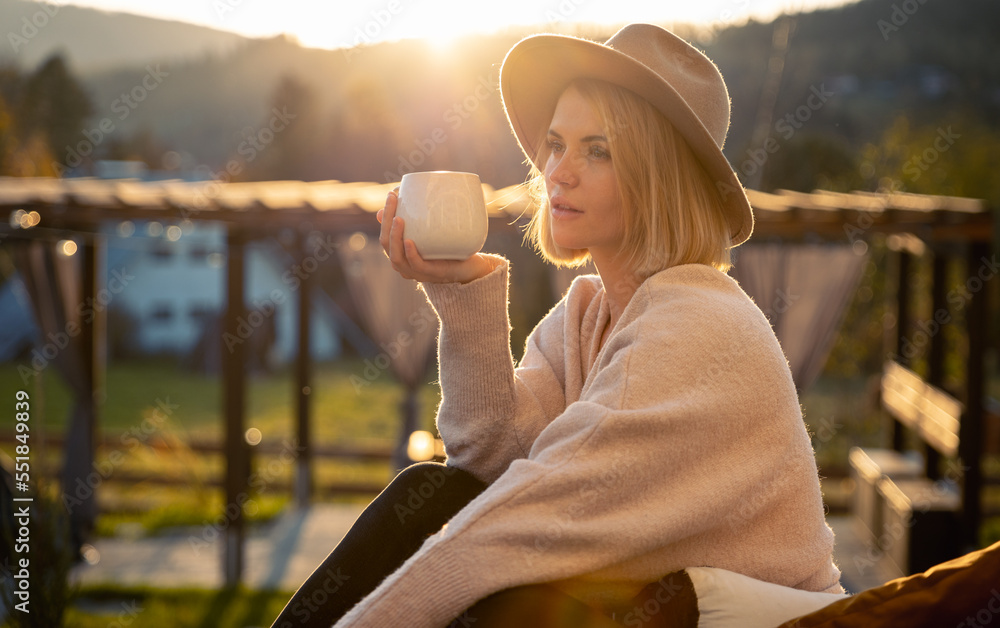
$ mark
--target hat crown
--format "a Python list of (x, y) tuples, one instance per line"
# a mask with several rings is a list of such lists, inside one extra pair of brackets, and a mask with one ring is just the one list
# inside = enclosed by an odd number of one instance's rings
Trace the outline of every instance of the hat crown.
[(698, 117), (719, 148), (723, 147), (730, 123), (730, 102), (727, 88), (719, 70), (709, 58), (690, 44), (662, 28), (648, 24), (631, 24), (624, 27), (609, 39), (605, 45), (641, 64), (657, 75), (681, 97), (692, 110), (698, 113)]

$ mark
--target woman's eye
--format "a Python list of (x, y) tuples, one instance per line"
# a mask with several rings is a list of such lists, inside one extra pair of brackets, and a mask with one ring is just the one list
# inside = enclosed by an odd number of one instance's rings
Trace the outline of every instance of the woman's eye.
[(597, 159), (610, 159), (610, 152), (606, 148), (599, 146), (592, 146), (590, 152), (591, 156)]
[(559, 141), (551, 139), (547, 139), (547, 146), (550, 151), (554, 153), (557, 152), (561, 152), (563, 148)]

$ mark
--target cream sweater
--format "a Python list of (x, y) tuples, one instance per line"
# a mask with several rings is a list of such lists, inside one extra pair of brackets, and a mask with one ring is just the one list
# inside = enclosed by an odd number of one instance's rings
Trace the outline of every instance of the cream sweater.
[(440, 627), (484, 596), (520, 584), (550, 582), (592, 604), (611, 608), (625, 603), (646, 584), (687, 566), (713, 566), (805, 590), (840, 592), (839, 571), (832, 562), (833, 534), (825, 522), (816, 465), (786, 360), (765, 317), (730, 277), (705, 265), (684, 265), (660, 272), (642, 283), (600, 351), (600, 338), (610, 311), (598, 276), (581, 277), (530, 334), (521, 364), (515, 368), (510, 354), (507, 306), (508, 266), (504, 263), (488, 276), (470, 283), (422, 286), (441, 319), (439, 353), (442, 400), (437, 419), (449, 462), (492, 484), (336, 625), (381, 628), (388, 626)]

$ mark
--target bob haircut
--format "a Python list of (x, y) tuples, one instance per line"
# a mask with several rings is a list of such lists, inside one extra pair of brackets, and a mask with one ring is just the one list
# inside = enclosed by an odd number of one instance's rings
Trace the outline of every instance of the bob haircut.
[[(572, 82), (567, 89), (575, 89), (592, 105), (607, 138), (622, 209), (623, 235), (619, 254), (639, 277), (645, 278), (669, 267), (691, 263), (705, 264), (726, 272), (731, 266), (731, 236), (724, 216), (722, 201), (709, 176), (688, 145), (662, 113), (631, 91), (603, 81), (579, 79)], [(557, 246), (552, 237), (550, 208), (543, 171), (533, 164), (527, 185), (536, 209), (527, 227), (525, 236), (546, 260), (558, 266), (578, 267), (590, 260), (587, 249), (567, 249)], [(534, 162), (543, 168), (549, 156), (547, 142), (542, 141)]]

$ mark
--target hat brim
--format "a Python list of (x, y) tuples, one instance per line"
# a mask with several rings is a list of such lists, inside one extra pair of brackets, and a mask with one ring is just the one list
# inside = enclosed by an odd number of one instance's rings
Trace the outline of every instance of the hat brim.
[(648, 101), (666, 117), (687, 142), (717, 187), (722, 199), (733, 246), (746, 242), (753, 230), (753, 218), (750, 204), (743, 187), (722, 151), (698, 116), (674, 88), (655, 72), (635, 59), (604, 44), (562, 35), (537, 35), (522, 40), (509, 51), (503, 62), (500, 74), (501, 97), (509, 122), (525, 155), (542, 171), (544, 165), (535, 163), (538, 150), (550, 123), (560, 96), (571, 82), (581, 78), (602, 80), (628, 89)]

